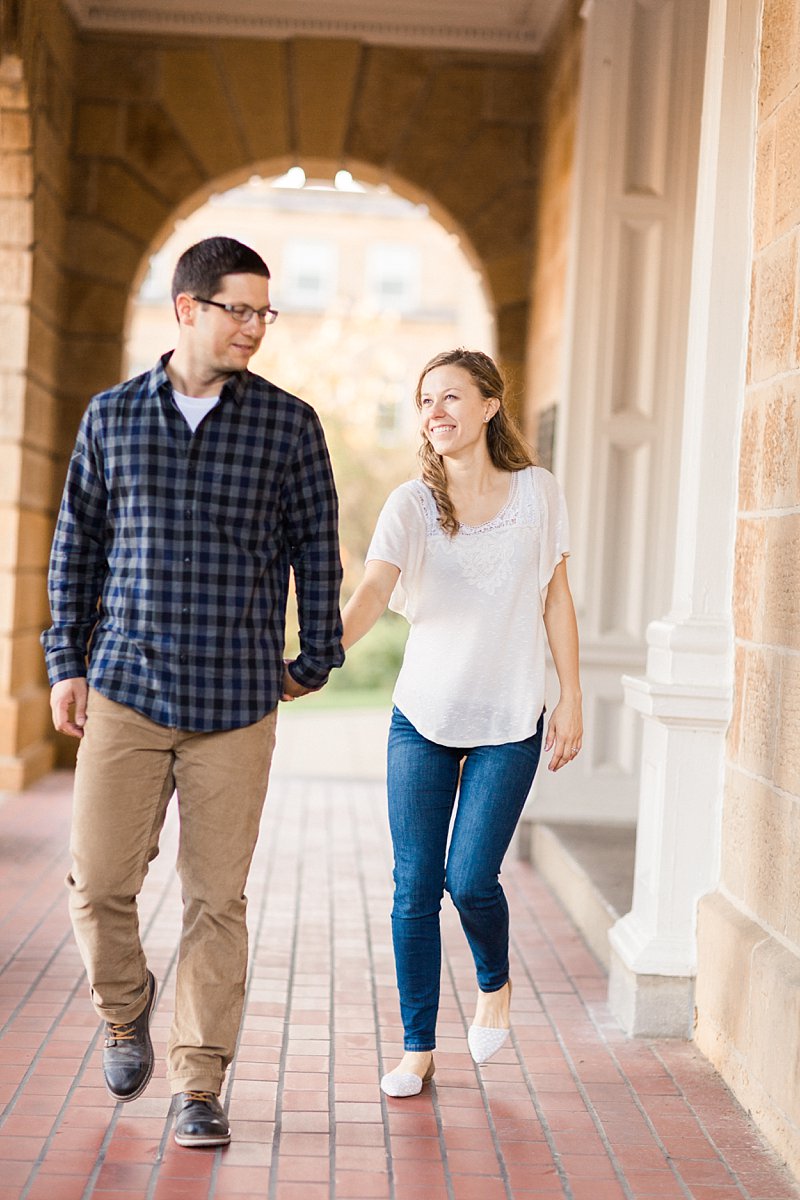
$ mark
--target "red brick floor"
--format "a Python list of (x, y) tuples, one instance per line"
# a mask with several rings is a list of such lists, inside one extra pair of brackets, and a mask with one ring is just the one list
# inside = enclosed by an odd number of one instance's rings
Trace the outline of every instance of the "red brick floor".
[[(449, 901), (444, 907), (445, 954), (436, 1083), (416, 1099), (386, 1101), (377, 1088), (379, 1072), (399, 1055), (401, 1041), (389, 936), (390, 874), (382, 788), (375, 783), (278, 780), (272, 785), (249, 891), (252, 963), (242, 1039), (224, 1093), (235, 1137), (225, 1150), (180, 1150), (172, 1141), (163, 1064), (144, 1096), (132, 1104), (115, 1106), (103, 1089), (97, 1028), (69, 927), (62, 881), (66, 871), (70, 777), (63, 773), (0, 805), (0, 1200), (247, 1200), (534, 1200), (796, 1200), (800, 1194), (708, 1064), (688, 1043), (626, 1041), (606, 1009), (604, 976), (535, 871), (511, 862), (503, 873), (512, 912), (513, 1037), (507, 1049), (477, 1072), (464, 1046), (474, 989), (470, 957)], [(179, 921), (179, 890), (172, 870), (177, 831), (172, 817), (141, 901), (142, 926), (150, 963), (162, 987), (153, 1023), (161, 1062), (170, 1017)]]

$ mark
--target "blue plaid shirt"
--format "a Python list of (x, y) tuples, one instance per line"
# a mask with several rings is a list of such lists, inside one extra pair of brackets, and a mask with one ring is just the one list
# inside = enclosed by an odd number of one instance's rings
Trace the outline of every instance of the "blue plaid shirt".
[(331, 668), (344, 662), (338, 603), (341, 573), (337, 533), (337, 500), (327, 449), (319, 421), (312, 407), (247, 370), (225, 382), (219, 402), (193, 434), (174, 403), (165, 365), (168, 354), (151, 371), (95, 397), (84, 415), (69, 468), (51, 554), (49, 589), (53, 626), (42, 635), (50, 682), (84, 675), (96, 690), (168, 727), (205, 732), (240, 727), (258, 720), (277, 704), (282, 688), (285, 617), (290, 565), (295, 572), (302, 651), (290, 670), (297, 682), (312, 689), (324, 685)]

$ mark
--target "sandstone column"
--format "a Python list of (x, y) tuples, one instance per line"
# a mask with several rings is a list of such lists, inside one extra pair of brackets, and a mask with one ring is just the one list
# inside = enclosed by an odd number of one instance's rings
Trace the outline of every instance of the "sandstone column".
[(37, 387), (28, 370), (33, 252), (33, 183), (30, 116), (21, 60), (13, 54), (0, 59), (0, 274), (4, 283), (0, 305), (0, 788), (18, 789), (51, 767), (54, 750), (48, 739), (49, 715), (43, 659), (37, 635), (48, 617), (44, 582), (51, 528), (47, 511), (50, 495), (49, 460), (41, 448), (48, 432), (38, 422), (31, 394)]

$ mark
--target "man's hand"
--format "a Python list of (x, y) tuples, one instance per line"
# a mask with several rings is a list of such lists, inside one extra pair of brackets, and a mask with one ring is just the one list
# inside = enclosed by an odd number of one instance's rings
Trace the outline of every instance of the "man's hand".
[(284, 660), (283, 690), (282, 691), (281, 700), (288, 702), (308, 694), (313, 690), (305, 687), (304, 687), (293, 678), (288, 669), (289, 664), (289, 660)]
[[(85, 677), (75, 677), (59, 681), (52, 687), (50, 703), (53, 723), (56, 730), (79, 739), (83, 736), (86, 714), (88, 694), (88, 685)], [(73, 719), (70, 721), (69, 710), (74, 707)]]

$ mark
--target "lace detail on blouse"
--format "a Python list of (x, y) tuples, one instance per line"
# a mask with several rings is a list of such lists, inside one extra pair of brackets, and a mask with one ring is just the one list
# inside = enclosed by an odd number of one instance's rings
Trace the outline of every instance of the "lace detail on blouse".
[(456, 561), (465, 580), (473, 586), (490, 595), (494, 595), (507, 585), (515, 566), (515, 549), (516, 537), (512, 528), (498, 526), (493, 532), (494, 536), (474, 537), (465, 537), (460, 545), (453, 539), (447, 537), (437, 538), (431, 545), (431, 554), (448, 557)]
[(458, 565), (464, 580), (488, 595), (495, 595), (507, 586), (518, 567), (518, 538), (514, 532), (520, 525), (538, 527), (531, 472), (515, 472), (511, 478), (507, 501), (494, 517), (477, 527), (462, 523), (455, 537), (448, 536), (440, 526), (434, 497), (428, 487), (420, 481), (414, 481), (415, 491), (423, 510), (431, 556), (448, 558)]
[(539, 511), (535, 500), (533, 474), (529, 471), (513, 472), (507, 501), (494, 517), (478, 526), (462, 523), (456, 536), (452, 539), (441, 529), (434, 497), (429, 488), (419, 479), (411, 483), (424, 515), (427, 537), (441, 537), (454, 545), (459, 537), (474, 537), (482, 534), (523, 525), (539, 526)]

